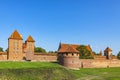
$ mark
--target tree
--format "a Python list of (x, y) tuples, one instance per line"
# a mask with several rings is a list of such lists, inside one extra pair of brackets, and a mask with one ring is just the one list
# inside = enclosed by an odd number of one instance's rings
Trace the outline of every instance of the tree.
[(117, 58), (120, 59), (120, 52), (117, 54)]
[(93, 50), (94, 55), (96, 55), (98, 54), (94, 51)]
[(57, 51), (50, 51), (47, 53), (57, 53)]
[(79, 52), (79, 56), (80, 54), (79, 58), (84, 59), (93, 59), (93, 56), (92, 58), (90, 51), (85, 47), (87, 46), (82, 45), (77, 48), (77, 49)]
[(0, 52), (3, 52), (3, 48), (1, 46), (0, 48)]
[(46, 50), (40, 47), (35, 47), (35, 52), (47, 53), (46, 52)]
[(4, 51), (8, 52), (8, 48)]

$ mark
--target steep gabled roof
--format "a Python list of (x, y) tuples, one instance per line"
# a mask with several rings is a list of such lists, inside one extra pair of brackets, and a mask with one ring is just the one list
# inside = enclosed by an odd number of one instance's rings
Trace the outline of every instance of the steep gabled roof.
[[(80, 46), (82, 45), (75, 44), (71, 44), (71, 46), (75, 49)], [(92, 52), (92, 50), (90, 46), (91, 45), (85, 45), (86, 49)]]
[(21, 35), (19, 34), (17, 30), (16, 29), (8, 39), (14, 39), (23, 40)]
[(29, 36), (26, 41), (29, 42), (35, 42), (35, 40), (31, 37), (33, 36)]
[(73, 49), (72, 45), (68, 44), (60, 44), (60, 48), (58, 50), (59, 53), (68, 52), (78, 53), (78, 52), (74, 47)]
[[(60, 43), (60, 45), (58, 49), (58, 53), (62, 53), (65, 52), (63, 53), (68, 52), (77, 52), (75, 53), (79, 52), (76, 48), (80, 46), (81, 45), (75, 44), (66, 44)], [(91, 55), (94, 56), (94, 55), (90, 46), (91, 45), (86, 45), (88, 46), (85, 46), (87, 50), (89, 50)]]
[(102, 52), (101, 50), (100, 53), (101, 57), (103, 53)]
[(108, 51), (112, 51), (108, 46), (104, 51), (104, 52)]

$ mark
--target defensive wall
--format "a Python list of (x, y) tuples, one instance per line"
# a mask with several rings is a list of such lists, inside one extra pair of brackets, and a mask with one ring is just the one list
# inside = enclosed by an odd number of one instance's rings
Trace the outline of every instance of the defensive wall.
[(34, 59), (32, 60), (36, 61), (49, 62), (53, 62), (57, 61), (57, 53), (35, 53), (34, 55)]
[(0, 61), (4, 61), (7, 60), (7, 52), (0, 52)]
[[(34, 53), (33, 57), (33, 61), (37, 61), (46, 62), (53, 62), (57, 61), (57, 53)], [(0, 61), (9, 61), (7, 58), (7, 52), (0, 52)], [(24, 54), (23, 53), (23, 55), (24, 55)]]
[[(96, 59), (80, 59), (73, 57), (72, 60), (70, 56), (66, 56), (65, 59), (64, 63), (63, 63), (65, 67), (71, 68), (75, 67), (73, 68), (101, 68), (116, 67), (120, 67), (120, 60), (119, 60), (115, 58), (111, 60), (107, 60), (106, 61), (105, 56), (101, 57), (97, 57)], [(57, 61), (57, 54), (55, 53), (35, 53), (33, 59), (33, 61), (48, 62), (53, 62)], [(5, 52), (0, 52), (0, 61), (10, 61), (8, 60), (7, 59), (7, 53)], [(73, 65), (74, 62), (76, 65)]]
[[(75, 58), (72, 60), (68, 59), (70, 58), (68, 56), (67, 58), (63, 64), (62, 65), (68, 68), (73, 69), (86, 68), (103, 68), (116, 67), (120, 67), (120, 60), (116, 60), (118, 59), (114, 60), (102, 60), (88, 59), (82, 59), (76, 60), (76, 58)], [(74, 61), (74, 59), (75, 59), (75, 60)]]
[(94, 60), (90, 59), (80, 59), (79, 62), (78, 66), (79, 64), (79, 68), (102, 68), (115, 67), (120, 67), (120, 60), (114, 59), (116, 60), (96, 60), (92, 59)]

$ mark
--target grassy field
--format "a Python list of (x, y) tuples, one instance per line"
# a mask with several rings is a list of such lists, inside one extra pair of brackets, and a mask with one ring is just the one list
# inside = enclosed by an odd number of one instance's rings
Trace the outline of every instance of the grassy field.
[(27, 68), (25, 69), (32, 68), (56, 68), (60, 67), (60, 65), (47, 62), (0, 62), (0, 69), (16, 69)]
[(79, 79), (76, 80), (120, 80), (120, 68), (98, 68), (94, 69), (96, 68), (90, 69), (86, 68), (88, 69), (84, 68), (83, 70), (83, 68), (79, 70), (70, 70), (71, 73)]
[(0, 62), (0, 80), (74, 80), (75, 78), (75, 76), (70, 73), (70, 72), (59, 65), (55, 63), (43, 62)]
[(55, 63), (43, 62), (0, 62), (0, 80), (119, 80), (120, 78), (120, 68), (109, 68), (89, 69), (84, 68), (83, 70), (83, 68), (79, 70), (74, 70), (66, 69), (59, 65)]

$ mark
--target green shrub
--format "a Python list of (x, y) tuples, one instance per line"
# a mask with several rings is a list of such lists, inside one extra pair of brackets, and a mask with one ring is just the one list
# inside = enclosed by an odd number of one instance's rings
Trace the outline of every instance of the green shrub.
[(85, 47), (87, 46), (82, 45), (78, 47), (77, 48), (78, 52), (79, 50), (79, 58), (82, 59), (93, 59), (95, 58), (91, 55), (90, 51)]
[(120, 52), (117, 54), (117, 58), (120, 59)]

